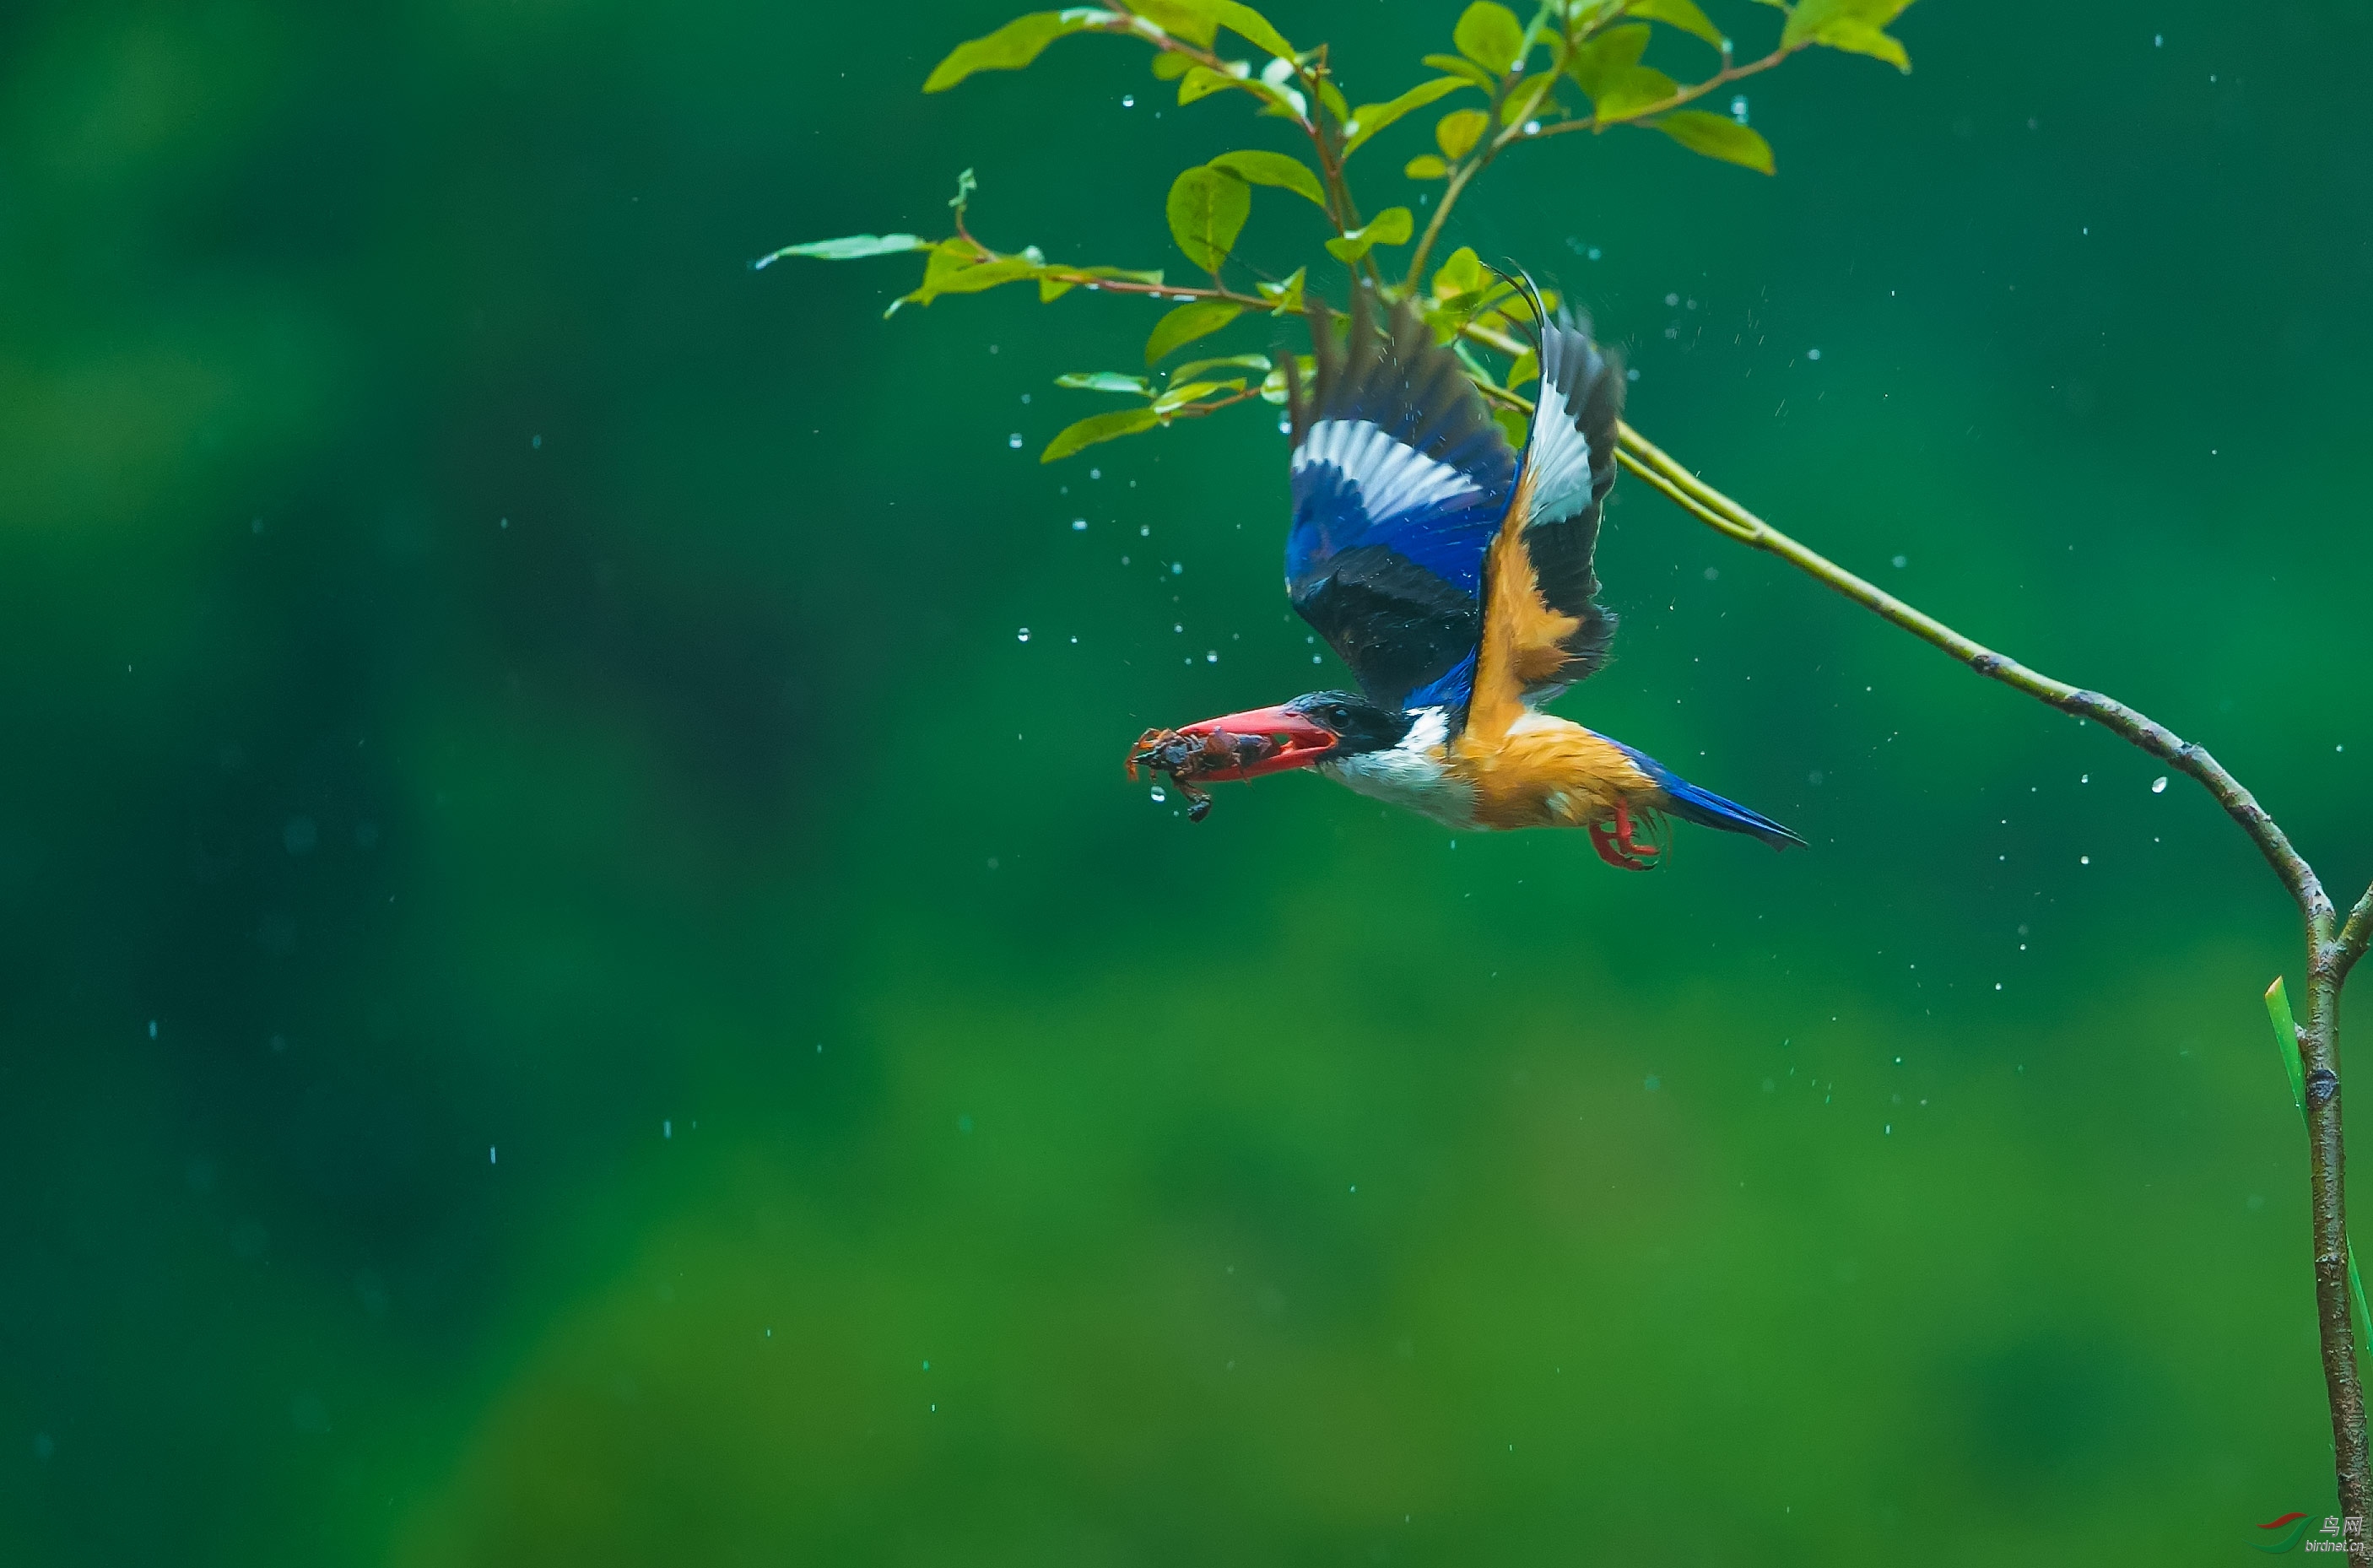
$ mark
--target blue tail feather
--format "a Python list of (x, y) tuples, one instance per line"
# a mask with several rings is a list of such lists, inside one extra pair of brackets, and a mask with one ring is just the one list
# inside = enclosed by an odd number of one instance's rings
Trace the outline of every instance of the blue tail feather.
[(1780, 848), (1791, 845), (1804, 846), (1806, 841), (1776, 821), (1687, 781), (1653, 758), (1619, 743), (1615, 743), (1646, 772), (1666, 797), (1666, 810), (1673, 815), (1701, 825), (1751, 835)]

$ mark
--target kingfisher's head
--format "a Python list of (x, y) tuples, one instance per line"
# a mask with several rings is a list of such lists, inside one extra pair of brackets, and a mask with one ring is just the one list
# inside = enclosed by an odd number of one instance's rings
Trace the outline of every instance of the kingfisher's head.
[(1198, 772), (1199, 778), (1210, 779), (1246, 778), (1321, 763), (1339, 762), (1360, 755), (1395, 747), (1410, 732), (1414, 720), (1409, 714), (1379, 708), (1350, 691), (1328, 690), (1306, 694), (1281, 705), (1226, 715), (1184, 727), (1176, 733), (1208, 743), (1221, 736), (1261, 740), (1265, 745), (1235, 747), (1239, 761), (1233, 766)]

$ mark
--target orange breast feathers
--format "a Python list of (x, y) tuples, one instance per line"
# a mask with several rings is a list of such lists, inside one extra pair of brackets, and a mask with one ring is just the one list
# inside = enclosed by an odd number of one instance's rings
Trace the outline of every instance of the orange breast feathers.
[(1529, 485), (1521, 482), (1487, 561), (1486, 616), (1466, 727), (1451, 747), (1446, 767), (1475, 790), (1474, 817), (1485, 827), (1580, 826), (1605, 820), (1617, 800), (1652, 792), (1655, 785), (1619, 746), (1568, 720), (1534, 711), (1524, 699), (1526, 688), (1555, 679), (1569, 660), (1562, 643), (1581, 623), (1545, 603), (1523, 534)]

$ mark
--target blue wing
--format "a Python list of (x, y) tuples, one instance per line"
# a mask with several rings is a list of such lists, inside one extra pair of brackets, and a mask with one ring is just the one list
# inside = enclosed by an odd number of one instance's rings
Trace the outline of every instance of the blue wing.
[(1405, 301), (1380, 332), (1365, 289), (1355, 291), (1348, 337), (1338, 345), (1333, 320), (1320, 306), (1312, 310), (1317, 375), (1313, 389), (1293, 388), (1292, 486), (1294, 511), (1286, 551), (1287, 586), (1294, 606), (1349, 665), (1370, 700), (1387, 708), (1441, 704), (1464, 708), (1482, 626), (1482, 562), (1514, 493), (1517, 461), (1462, 367)]

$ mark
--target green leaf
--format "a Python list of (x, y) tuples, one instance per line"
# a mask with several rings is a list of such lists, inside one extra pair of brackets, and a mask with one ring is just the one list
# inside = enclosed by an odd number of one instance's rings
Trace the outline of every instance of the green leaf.
[(1271, 151), (1247, 150), (1224, 153), (1210, 160), (1210, 166), (1227, 171), (1248, 182), (1293, 191), (1324, 209), (1327, 205), (1326, 195), (1318, 176), (1298, 158)]
[(1421, 63), (1439, 71), (1462, 77), (1486, 93), (1496, 91), (1497, 82), (1493, 75), (1459, 55), (1435, 53), (1422, 56)]
[(1297, 59), (1296, 51), (1266, 18), (1250, 6), (1234, 0), (1196, 0), (1199, 4), (1208, 5), (1219, 23), (1276, 57), (1291, 60)]
[(1521, 411), (1511, 407), (1494, 406), (1491, 416), (1505, 435), (1511, 446), (1521, 451), (1529, 440), (1530, 433), (1528, 421)]
[(1671, 100), (1679, 90), (1677, 83), (1659, 70), (1639, 65), (1607, 86), (1593, 106), (1601, 123), (1614, 123), (1632, 119)]
[(1267, 372), (1272, 369), (1272, 362), (1267, 356), (1257, 354), (1242, 354), (1224, 357), (1200, 360), (1179, 367), (1170, 373), (1170, 381), (1175, 385), (1210, 370), (1227, 369), (1239, 369)]
[(1667, 114), (1649, 123), (1685, 146), (1699, 154), (1755, 170), (1769, 175), (1776, 172), (1772, 152), (1767, 141), (1756, 131), (1724, 115), (1686, 109)]
[(1351, 118), (1351, 113), (1344, 96), (1331, 78), (1322, 78), (1319, 83), (1320, 99), (1339, 125)]
[(1185, 76), (1197, 64), (1190, 56), (1172, 51), (1161, 51), (1152, 55), (1151, 71), (1157, 79), (1164, 81), (1176, 80)]
[(1404, 167), (1405, 177), (1419, 180), (1444, 180), (1448, 174), (1448, 166), (1443, 158), (1434, 155), (1423, 155), (1411, 160)]
[(1485, 275), (1477, 252), (1472, 247), (1459, 247), (1436, 271), (1432, 281), (1432, 295), (1439, 302), (1481, 292)]
[(1484, 111), (1468, 109), (1457, 111), (1444, 116), (1437, 123), (1435, 134), (1437, 143), (1445, 158), (1455, 160), (1463, 158), (1473, 149), (1490, 125), (1490, 115)]
[(1027, 67), (1053, 40), (1094, 26), (1094, 19), (1110, 14), (1086, 10), (1035, 13), (1016, 19), (990, 34), (961, 44), (933, 69), (921, 90), (933, 94), (953, 88), (973, 73), (984, 70), (1013, 70)]
[(1663, 22), (1693, 34), (1719, 50), (1724, 46), (1724, 36), (1694, 0), (1632, 0), (1627, 8), (1627, 15)]
[(1569, 58), (1565, 68), (1587, 96), (1596, 100), (1606, 88), (1639, 64), (1653, 30), (1645, 23), (1632, 23), (1610, 29), (1576, 49)]
[(1413, 215), (1405, 207), (1393, 207), (1381, 212), (1368, 225), (1325, 242), (1327, 251), (1347, 263), (1356, 263), (1376, 244), (1397, 245), (1407, 243), (1414, 232)]
[(1491, 0), (1476, 0), (1461, 16), (1454, 30), (1454, 44), (1462, 55), (1487, 70), (1504, 75), (1521, 59), (1526, 50), (1526, 28), (1514, 12)]
[(1014, 257), (984, 263), (973, 248), (954, 241), (933, 247), (922, 284), (918, 289), (894, 302), (887, 315), (907, 302), (927, 306), (941, 295), (980, 292), (1011, 282), (1039, 276), (1046, 270), (1042, 263), (1026, 257)]
[(1243, 306), (1225, 300), (1198, 300), (1181, 305), (1166, 313), (1157, 323), (1144, 348), (1146, 363), (1151, 367), (1186, 344), (1213, 333), (1233, 322), (1245, 310)]
[(1256, 287), (1261, 295), (1277, 302), (1276, 308), (1270, 314), (1277, 316), (1300, 313), (1304, 309), (1304, 291), (1306, 268), (1299, 268), (1281, 284), (1259, 283)]
[(1151, 22), (1170, 35), (1203, 48), (1209, 48), (1215, 39), (1216, 18), (1208, 6), (1196, 4), (1194, 0), (1120, 0), (1123, 8)]
[(1152, 405), (1157, 413), (1168, 414), (1195, 400), (1219, 391), (1243, 392), (1245, 385), (1243, 377), (1222, 381), (1200, 381), (1178, 385), (1162, 394)]
[(1205, 272), (1216, 274), (1227, 259), (1250, 214), (1249, 185), (1240, 177), (1206, 165), (1183, 171), (1171, 187), (1165, 205), (1165, 214), (1175, 242), (1194, 264)]
[(2276, 1036), (2278, 1053), (2285, 1066), (2296, 1108), (2305, 1117), (2304, 1078), (2295, 1019), (2288, 1001), (2284, 977), (2278, 976), (2266, 991), (2264, 1000)]
[(880, 236), (858, 235), (787, 246), (751, 263), (754, 269), (762, 269), (779, 259), (796, 257), (833, 260), (857, 259), (929, 249), (931, 243), (909, 233)]
[(1407, 114), (1472, 83), (1457, 76), (1444, 76), (1420, 84), (1385, 103), (1358, 106), (1346, 128), (1349, 135), (1343, 149), (1347, 158), (1375, 135)]
[(1537, 353), (1534, 349), (1526, 348), (1518, 357), (1511, 368), (1505, 385), (1512, 391), (1539, 377), (1539, 369)]
[[(2304, 1071), (2298, 1047), (2298, 1034), (2283, 977), (2278, 976), (2265, 992), (2264, 1000), (2297, 1108), (2306, 1119)], [(2352, 1315), (2360, 1344), (2373, 1344), (2373, 1316), (2368, 1316), (2368, 1307), (2351, 1240), (2346, 1258)]]
[(1058, 388), (1147, 395), (1151, 395), (1151, 386), (1148, 378), (1106, 371), (1087, 373), (1069, 373), (1058, 378), (1055, 383)]
[(1181, 81), (1177, 101), (1182, 105), (1189, 104), (1218, 92), (1241, 88), (1245, 85), (1241, 79), (1196, 64), (1188, 69)]
[(1153, 428), (1162, 424), (1162, 417), (1150, 407), (1115, 411), (1093, 416), (1071, 425), (1058, 434), (1042, 454), (1041, 463), (1051, 463), (1093, 445)]
[(1781, 38), (1783, 48), (1811, 43), (1881, 58), (1908, 73), (1911, 67), (1900, 41), (1881, 30), (1906, 8), (1911, 0), (1802, 0), (1791, 13)]

